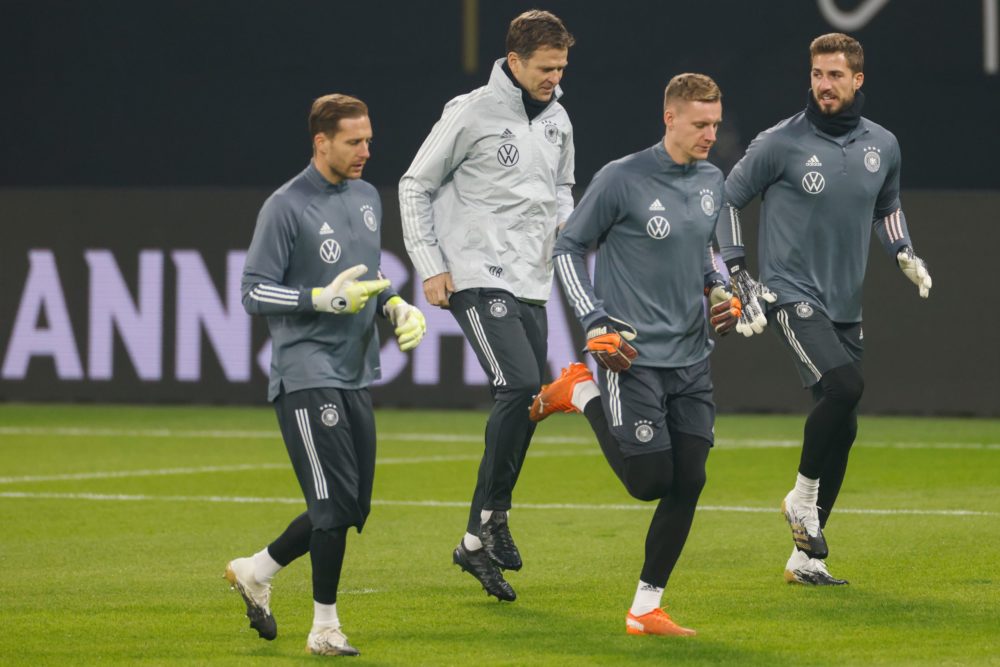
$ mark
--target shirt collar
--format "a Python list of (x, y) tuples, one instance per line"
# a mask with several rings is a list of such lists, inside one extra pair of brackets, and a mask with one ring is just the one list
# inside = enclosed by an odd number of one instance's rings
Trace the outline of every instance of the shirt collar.
[[(507, 106), (516, 112), (527, 115), (525, 111), (521, 96), (522, 89), (513, 83), (503, 70), (502, 65), (505, 59), (501, 57), (494, 62), (489, 81), (488, 86), (501, 100)], [(563, 94), (561, 87), (557, 84), (550, 105), (559, 99)]]

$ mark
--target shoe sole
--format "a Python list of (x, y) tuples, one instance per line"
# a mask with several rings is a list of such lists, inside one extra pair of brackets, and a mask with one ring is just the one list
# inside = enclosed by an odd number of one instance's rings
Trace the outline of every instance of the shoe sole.
[(227, 565), (224, 577), (230, 584), (232, 588), (240, 594), (246, 606), (246, 615), (250, 622), (250, 627), (258, 632), (259, 637), (268, 641), (275, 640), (277, 633), (276, 621), (273, 616), (265, 613), (250, 597), (229, 564)]
[(784, 579), (788, 584), (817, 587), (838, 586), (849, 585), (849, 581), (837, 579), (832, 577), (828, 580), (822, 580), (812, 581), (804, 580), (794, 573), (793, 571), (785, 570), (783, 574)]
[(333, 651), (315, 651), (307, 645), (305, 651), (312, 655), (332, 656), (355, 657), (360, 656), (360, 651), (354, 648), (349, 646), (342, 649), (334, 647)]
[(453, 552), (453, 563), (461, 568), (461, 570), (470, 574), (478, 581), (488, 596), (494, 596), (500, 601), (505, 601), (512, 602), (516, 600), (516, 593), (511, 587), (511, 597), (504, 597), (497, 593), (489, 591), (483, 583), (471, 568), (467, 566), (458, 549)]
[(636, 628), (629, 625), (627, 619), (626, 628), (626, 632), (628, 635), (639, 636), (659, 636), (682, 637), (689, 637), (696, 636), (697, 632), (694, 630), (677, 626), (677, 631), (659, 633), (655, 632), (649, 632), (643, 629)]

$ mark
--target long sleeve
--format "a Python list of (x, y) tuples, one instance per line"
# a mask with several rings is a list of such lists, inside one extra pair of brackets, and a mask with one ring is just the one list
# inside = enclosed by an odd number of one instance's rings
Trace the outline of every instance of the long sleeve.
[(894, 258), (902, 247), (913, 246), (909, 235), (905, 217), (900, 205), (899, 192), (901, 161), (898, 143), (894, 142), (893, 147), (895, 154), (889, 156), (889, 170), (878, 196), (873, 214), (873, 224), (876, 234), (886, 252)]
[(297, 312), (313, 312), (311, 288), (300, 289), (283, 284), (297, 231), (297, 222), (295, 214), (281, 198), (273, 196), (267, 200), (259, 213), (253, 237), (247, 255), (241, 282), (242, 302), (247, 313), (253, 315), (279, 315)]
[(450, 177), (453, 171), (461, 164), (469, 149), (470, 134), (465, 125), (464, 112), (468, 107), (460, 102), (452, 100), (423, 143), (407, 171), (399, 182), (399, 198), (403, 237), (408, 254), (422, 280), (449, 270), (439, 244), (432, 213), (432, 199), (439, 189)]
[(745, 257), (746, 251), (743, 244), (739, 211), (752, 201), (754, 197), (763, 192), (779, 178), (783, 167), (778, 136), (771, 132), (764, 132), (757, 136), (748, 148), (746, 153), (732, 170), (725, 182), (725, 194), (723, 206), (717, 223), (716, 234), (722, 256), (726, 260)]
[(575, 183), (575, 150), (572, 127), (570, 127), (560, 157), (559, 169), (556, 186), (556, 192), (558, 216), (558, 223), (566, 222), (575, 208), (572, 194), (572, 188)]

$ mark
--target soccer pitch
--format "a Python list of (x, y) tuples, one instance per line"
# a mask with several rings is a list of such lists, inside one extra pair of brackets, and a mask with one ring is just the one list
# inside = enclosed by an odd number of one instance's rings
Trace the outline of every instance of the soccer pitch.
[[(623, 620), (635, 589), (651, 507), (628, 497), (605, 463), (583, 417), (558, 415), (540, 425), (516, 492), (511, 524), (526, 566), (507, 576), (519, 596), (513, 605), (487, 598), (475, 580), (451, 564), (451, 552), (462, 533), (479, 457), (484, 413), (378, 410), (379, 451), (373, 511), (363, 535), (350, 532), (338, 606), (344, 629), (363, 655), (356, 662), (377, 665), (969, 665), (1000, 663), (1000, 421), (863, 417), (848, 476), (828, 531), (831, 571), (852, 584), (832, 590), (785, 585), (781, 574), (792, 540), (777, 507), (794, 479), (802, 417), (722, 416), (693, 533), (663, 597), (677, 621), (700, 632), (689, 639), (626, 636)], [(254, 552), (275, 536), (304, 507), (270, 408), (229, 408), (0, 405), (0, 604), (5, 628), (0, 635), (0, 665), (177, 664), (227, 665), (316, 663), (303, 649), (312, 616), (308, 557), (295, 563), (275, 578), (272, 605), (280, 633), (274, 642), (261, 641), (248, 626), (241, 599), (221, 577), (227, 560)]]

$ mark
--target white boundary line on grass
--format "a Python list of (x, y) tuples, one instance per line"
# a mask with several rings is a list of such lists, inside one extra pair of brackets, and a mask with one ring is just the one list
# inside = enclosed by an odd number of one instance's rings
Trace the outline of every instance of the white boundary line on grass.
[[(123, 429), (76, 427), (9, 427), (0, 427), (0, 436), (120, 437), (133, 437), (191, 439), (259, 439), (280, 440), (280, 433), (276, 430), (186, 430), (164, 429)], [(862, 447), (904, 449), (1000, 450), (1000, 443), (948, 442), (894, 442), (861, 440), (855, 445)], [(484, 440), (481, 434), (389, 432), (379, 434), (379, 440), (404, 442), (421, 441), (479, 444)], [(801, 446), (801, 440), (769, 439), (718, 438), (715, 443), (723, 449), (764, 448), (796, 448)], [(587, 445), (594, 444), (593, 438), (569, 436), (536, 436), (531, 440), (535, 444), (574, 444)]]
[[(13, 499), (53, 499), (70, 500), (192, 502), (250, 504), (303, 504), (302, 498), (225, 496), (206, 496), (126, 494), (26, 492), (0, 492), (0, 498)], [(997, 512), (966, 510), (876, 509), (854, 509), (837, 507), (837, 514), (939, 516), (1000, 516)], [(574, 510), (649, 511), (653, 508), (649, 504), (590, 504), (568, 503), (523, 503), (516, 506), (518, 510), (545, 510), (558, 509)], [(468, 501), (406, 500), (385, 500), (373, 499), (372, 504), (376, 506), (401, 507), (468, 508)], [(751, 513), (779, 513), (774, 507), (758, 507), (705, 505), (696, 508), (701, 511)]]

